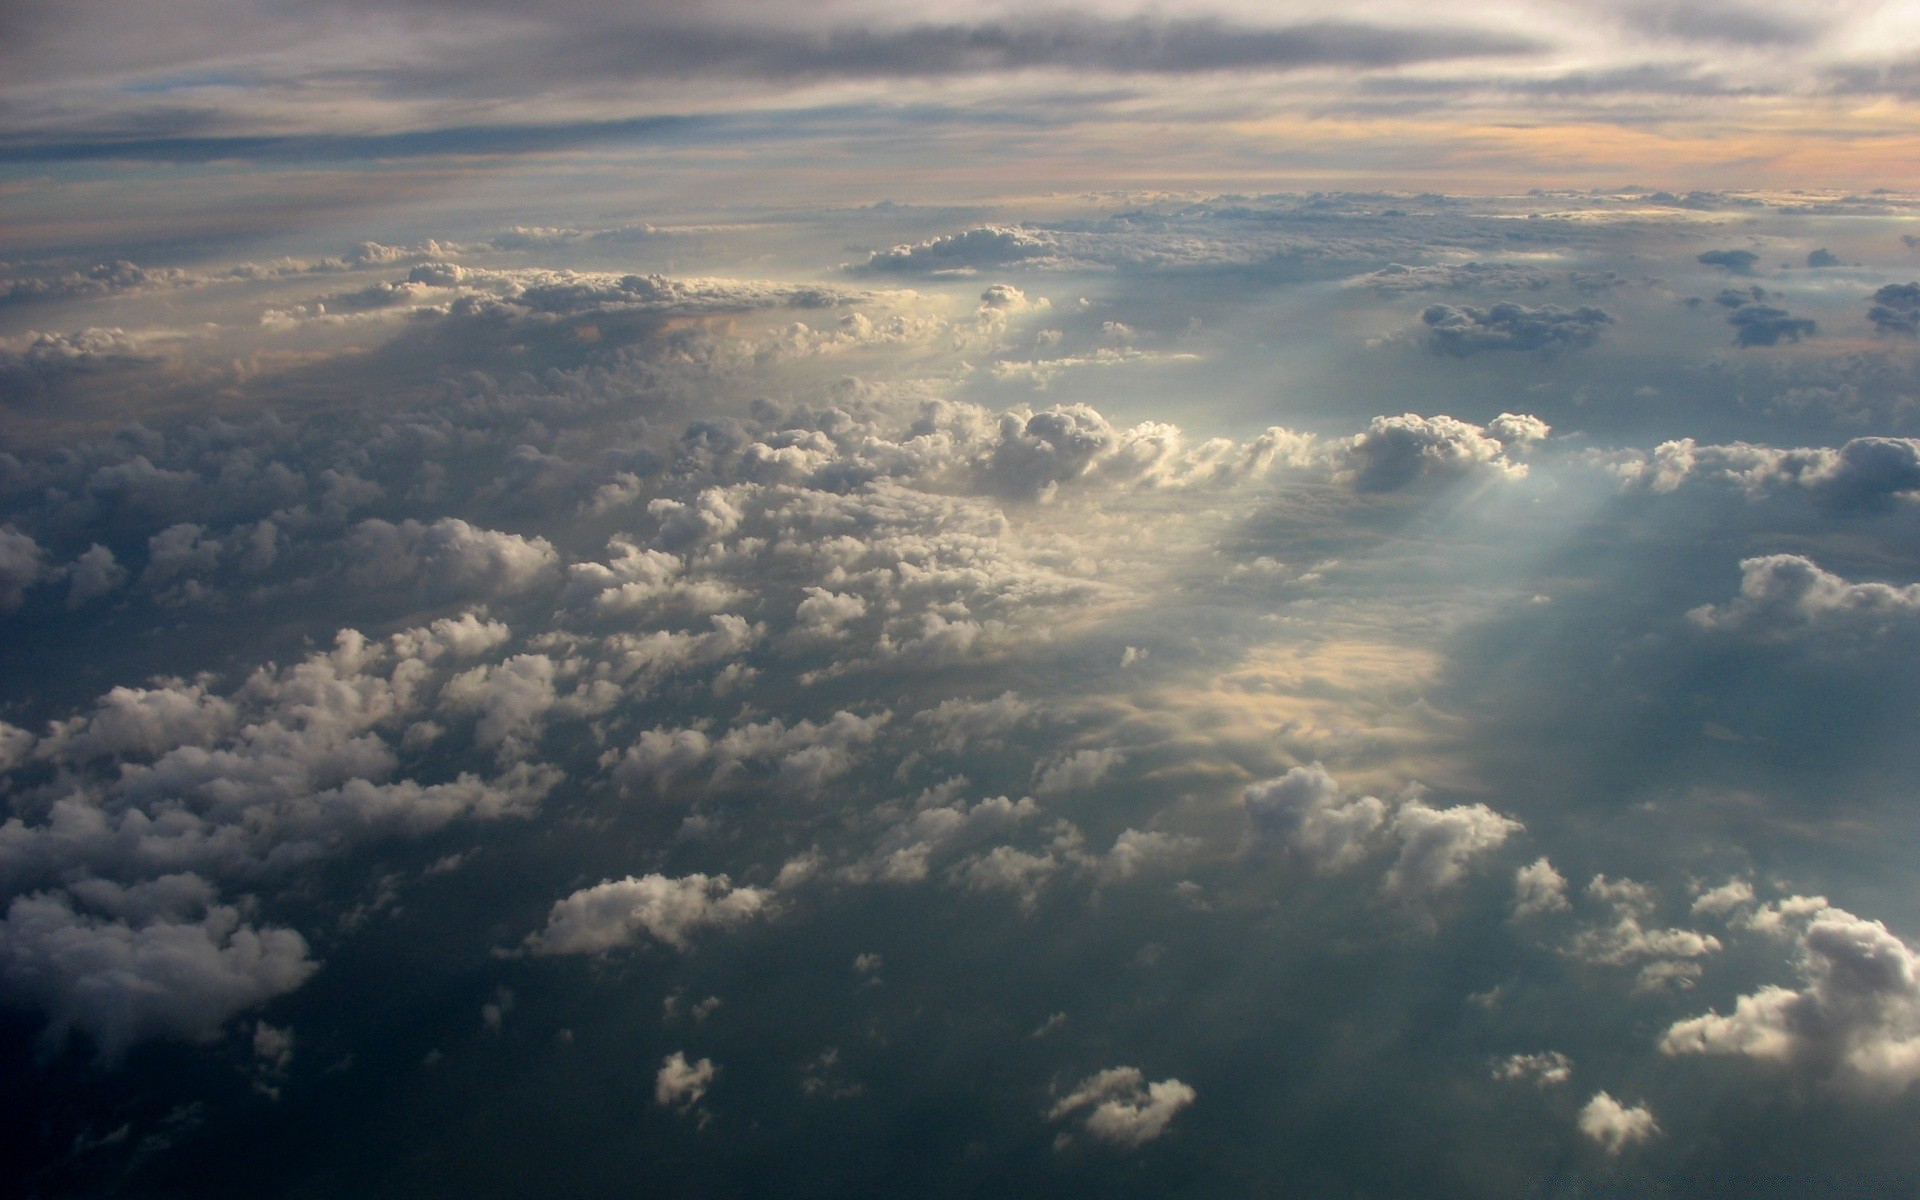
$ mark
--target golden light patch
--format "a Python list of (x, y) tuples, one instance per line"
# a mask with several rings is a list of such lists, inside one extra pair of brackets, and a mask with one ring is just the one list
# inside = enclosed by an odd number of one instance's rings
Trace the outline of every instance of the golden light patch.
[(1242, 764), (1249, 778), (1315, 759), (1337, 766), (1343, 780), (1358, 788), (1391, 791), (1414, 779), (1458, 787), (1460, 770), (1441, 749), (1456, 722), (1427, 703), (1423, 695), (1440, 671), (1441, 658), (1429, 650), (1380, 640), (1325, 639), (1257, 648), (1238, 665), (1198, 685), (1159, 688), (1134, 699), (1134, 718), (1161, 728), (1176, 742), (1196, 748), (1204, 744)]

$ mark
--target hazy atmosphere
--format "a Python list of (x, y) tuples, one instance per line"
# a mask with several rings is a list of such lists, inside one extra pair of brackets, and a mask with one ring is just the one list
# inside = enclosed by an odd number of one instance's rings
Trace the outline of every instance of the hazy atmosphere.
[(1454, 11), (1390, 0), (1308, 4), (555, 3), (3, 0), (0, 50), (0, 1195), (23, 1197), (1920, 1197), (1920, 144), (1920, 9), (1910, 4), (1509, 0)]

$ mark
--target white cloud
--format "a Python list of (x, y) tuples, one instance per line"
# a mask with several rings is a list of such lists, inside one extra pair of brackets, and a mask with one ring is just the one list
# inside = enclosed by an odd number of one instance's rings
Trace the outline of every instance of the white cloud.
[(1549, 427), (1534, 417), (1505, 413), (1485, 428), (1447, 416), (1425, 417), (1411, 413), (1396, 417), (1376, 416), (1365, 431), (1343, 444), (1349, 477), (1355, 489), (1365, 492), (1395, 491), (1428, 477), (1444, 479), (1460, 478), (1476, 473), (1495, 479), (1519, 479), (1528, 473), (1526, 464), (1515, 461), (1513, 455), (1545, 437)]
[(43, 550), (32, 537), (11, 526), (0, 527), (0, 612), (11, 612), (22, 606), (27, 590), (42, 579), (46, 571)]
[(1492, 1072), (1493, 1079), (1510, 1082), (1529, 1082), (1541, 1088), (1556, 1086), (1566, 1083), (1571, 1079), (1573, 1067), (1570, 1058), (1556, 1050), (1531, 1054), (1515, 1054), (1495, 1062)]
[(1577, 1122), (1579, 1130), (1611, 1155), (1617, 1155), (1628, 1147), (1649, 1141), (1662, 1131), (1650, 1109), (1643, 1106), (1625, 1107), (1604, 1090), (1595, 1094), (1580, 1112)]
[(1336, 782), (1319, 763), (1291, 769), (1282, 777), (1248, 786), (1242, 797), (1256, 836), (1276, 841), (1319, 870), (1337, 870), (1354, 862), (1367, 853), (1368, 841), (1386, 822), (1386, 805), (1375, 797), (1344, 798)]
[(727, 877), (695, 873), (674, 879), (657, 874), (613, 880), (577, 891), (552, 905), (545, 929), (527, 937), (526, 943), (537, 955), (598, 954), (633, 943), (643, 933), (680, 951), (688, 948), (692, 934), (704, 928), (738, 925), (768, 912), (773, 894), (763, 889), (733, 886)]
[(1858, 917), (1819, 898), (1793, 897), (1758, 913), (1754, 927), (1794, 939), (1802, 984), (1798, 989), (1770, 985), (1738, 998), (1731, 1014), (1713, 1012), (1674, 1023), (1661, 1038), (1661, 1051), (1671, 1055), (1738, 1055), (1771, 1062), (1820, 1078), (1836, 1079), (1868, 1090), (1898, 1091), (1920, 1078), (1920, 956), (1880, 922)]
[(1780, 554), (1743, 559), (1740, 595), (1726, 604), (1702, 606), (1688, 612), (1689, 620), (1704, 629), (1778, 639), (1816, 630), (1831, 630), (1865, 636), (1880, 636), (1920, 618), (1920, 584), (1899, 587), (1877, 582), (1853, 583), (1822, 569), (1802, 555)]
[(1402, 843), (1399, 855), (1383, 880), (1386, 892), (1407, 897), (1428, 895), (1456, 884), (1474, 860), (1500, 847), (1508, 837), (1524, 828), (1521, 824), (1481, 804), (1434, 809), (1415, 799), (1403, 804), (1392, 817), (1391, 832)]
[(1076, 751), (1045, 764), (1035, 766), (1035, 795), (1044, 797), (1086, 790), (1099, 784), (1114, 767), (1125, 762), (1125, 754), (1113, 746)]
[(685, 1110), (691, 1108), (701, 1100), (717, 1076), (718, 1069), (710, 1059), (704, 1058), (690, 1063), (684, 1052), (676, 1051), (666, 1057), (656, 1075), (654, 1095), (656, 1103), (663, 1108)]
[(1139, 1068), (1117, 1066), (1087, 1077), (1048, 1111), (1048, 1121), (1058, 1121), (1084, 1109), (1092, 1109), (1082, 1127), (1093, 1138), (1123, 1148), (1137, 1148), (1162, 1136), (1177, 1114), (1195, 1102), (1198, 1092), (1176, 1078), (1148, 1084)]
[(300, 986), (317, 969), (304, 939), (292, 930), (248, 924), (234, 907), (206, 903), (211, 889), (202, 890), (195, 903), (164, 905), (114, 918), (79, 912), (68, 894), (42, 893), (14, 897), (0, 923), (0, 979), (10, 993), (40, 1007), (49, 1016), (48, 1038), (57, 1044), (72, 1029), (90, 1035), (102, 1060), (115, 1060), (133, 1043), (149, 1038), (208, 1040), (235, 1014)]
[(1516, 871), (1513, 914), (1516, 919), (1569, 909), (1570, 904), (1566, 897), (1567, 880), (1545, 856), (1520, 868)]

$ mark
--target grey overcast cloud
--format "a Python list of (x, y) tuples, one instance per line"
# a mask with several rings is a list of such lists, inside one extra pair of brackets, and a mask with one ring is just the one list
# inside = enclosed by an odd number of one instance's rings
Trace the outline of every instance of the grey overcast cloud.
[(1920, 8), (1890, 0), (1497, 0), (1478, 6), (1206, 2), (523, 4), (429, 0), (0, 1), (0, 1197), (62, 1197), (1920, 1197), (1920, 103)]

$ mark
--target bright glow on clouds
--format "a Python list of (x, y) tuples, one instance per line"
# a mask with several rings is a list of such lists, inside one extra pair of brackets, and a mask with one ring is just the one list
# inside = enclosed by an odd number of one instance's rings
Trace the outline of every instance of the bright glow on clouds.
[(1920, 667), (1920, 218), (1913, 112), (1920, 26), (1901, 5), (1507, 0), (1457, 14), (1381, 0), (1330, 13), (1297, 3), (872, 4), (485, 4), (360, 0), (270, 10), (249, 0), (54, 8), (34, 0), (0, 22), (0, 1032), (9, 1182), (34, 1195), (755, 1194), (1513, 1196), (1845, 1189), (1911, 1180), (1920, 1029), (1912, 681)]

